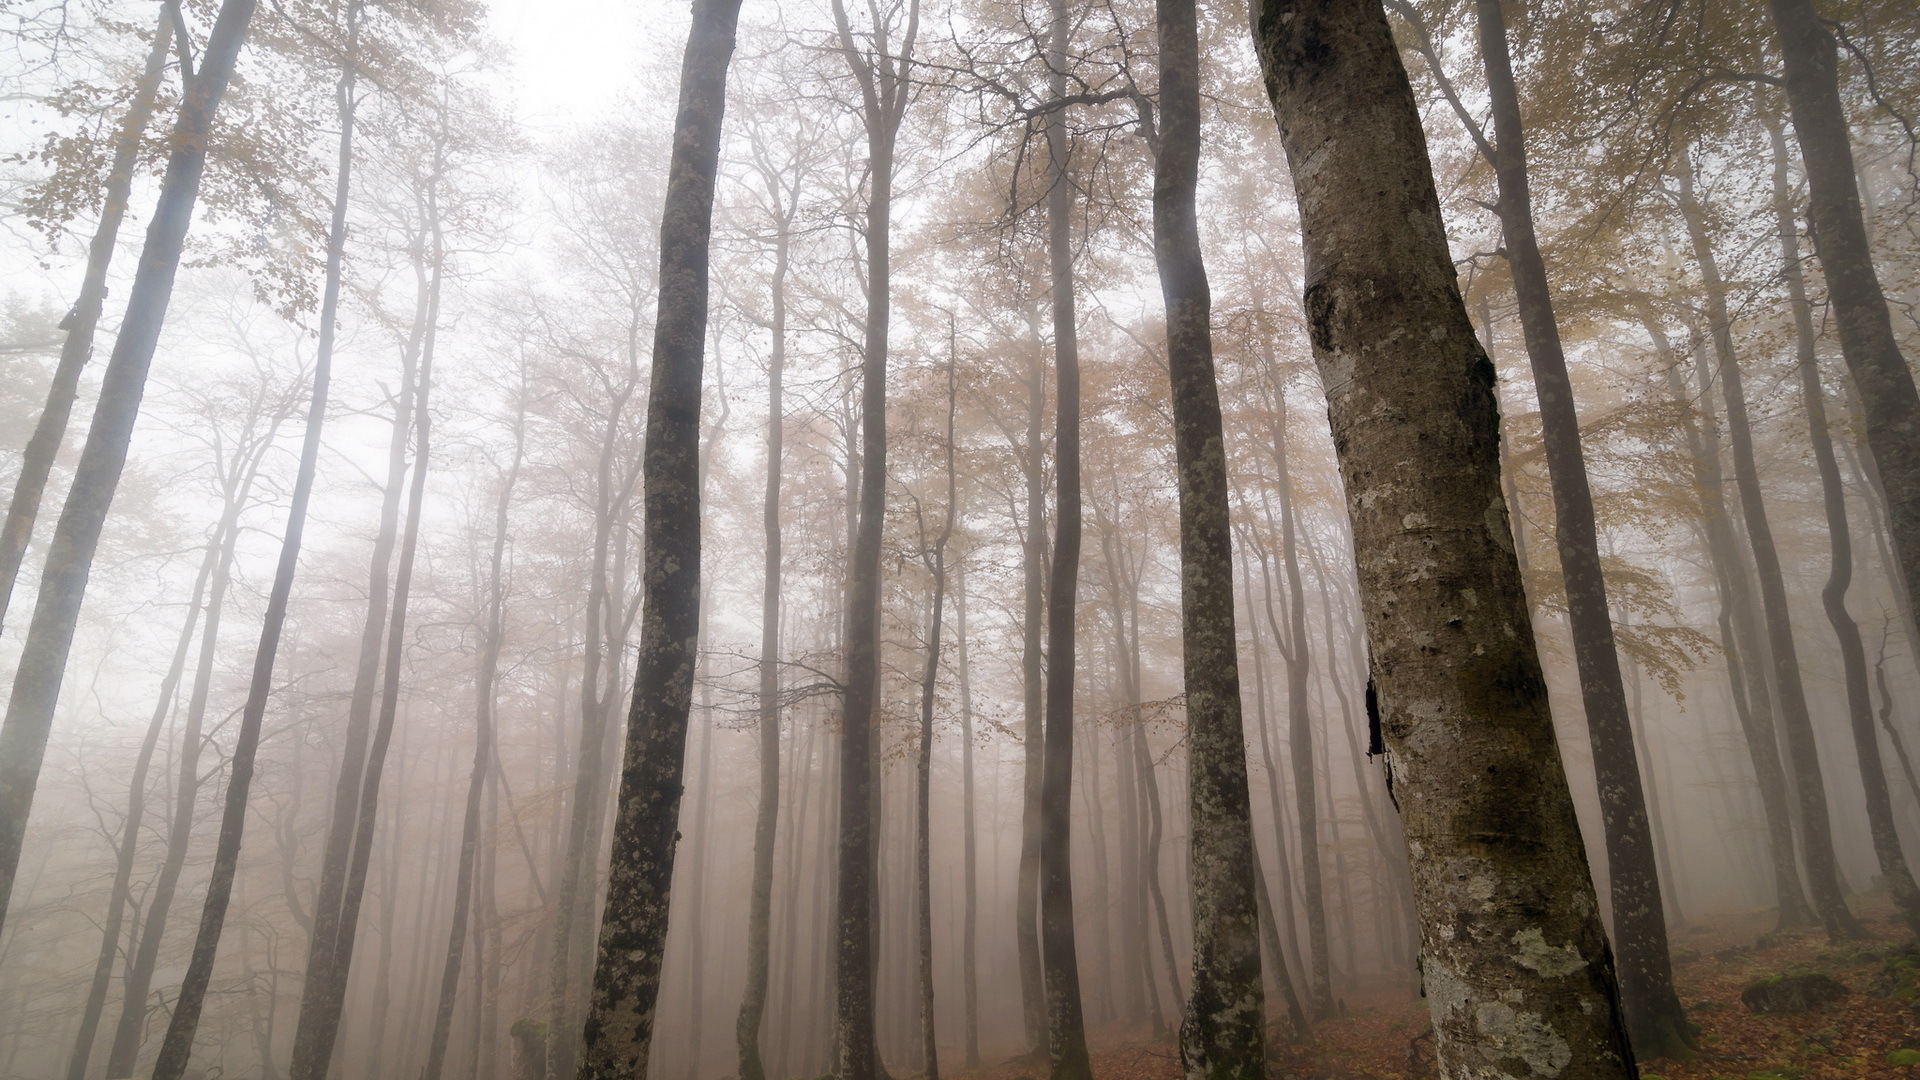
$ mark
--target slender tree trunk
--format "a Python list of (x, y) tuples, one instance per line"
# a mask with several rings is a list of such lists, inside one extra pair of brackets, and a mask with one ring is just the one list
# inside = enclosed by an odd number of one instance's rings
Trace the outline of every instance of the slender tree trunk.
[[(273, 672), (294, 578), (316, 469), (330, 386), (331, 349), (317, 349), (310, 406), (279, 559), (266, 608), (248, 692), (234, 749), (214, 862), (196, 940), (153, 1074), (158, 1080), (180, 1080), (185, 1073), (219, 945), (239, 857), (257, 748), (268, 700), (273, 688)], [(230, 73), (253, 6), (248, 0), (225, 0), (206, 53), (200, 77), (219, 66), (223, 81)], [(329, 269), (337, 269), (344, 238), (344, 178), (336, 195), (335, 217), (328, 252)], [(320, 333), (330, 343), (333, 329), (324, 323)]]
[(968, 648), (967, 594), (964, 561), (955, 570), (955, 605), (956, 623), (955, 646), (961, 709), (962, 743), (963, 918), (962, 965), (965, 1054), (964, 1068), (970, 1071), (981, 1068), (977, 955), (978, 890), (974, 745), (974, 720)]
[(1187, 722), (1194, 950), (1193, 983), (1180, 1034), (1181, 1059), (1188, 1080), (1232, 1080), (1265, 1077), (1264, 1007), (1245, 743), (1242, 730), (1227, 473), (1210, 329), (1211, 297), (1201, 251), (1195, 205), (1201, 146), (1200, 69), (1195, 0), (1156, 0), (1160, 74), (1159, 117), (1153, 192), (1154, 251), (1166, 313), (1168, 364), (1179, 495), (1183, 666)]
[(1691, 165), (1681, 162), (1677, 201), (1703, 278), (1709, 324), (1727, 417), (1737, 489), (1758, 576), (1767, 638), (1800, 812), (1802, 848), (1813, 905), (1831, 937), (1838, 939), (1857, 937), (1862, 931), (1846, 904), (1833, 844), (1828, 805), (1811, 716), (1801, 675), (1782, 570), (1760, 486), (1742, 375), (1733, 346), (1724, 284), (1705, 226), (1704, 213), (1693, 193)]
[[(1049, 182), (1046, 205), (1057, 392), (1055, 453), (1055, 533), (1047, 594), (1047, 651), (1040, 812), (1040, 923), (1050, 1074), (1053, 1080), (1091, 1080), (1075, 937), (1071, 845), (1077, 591), (1081, 543), (1080, 380), (1074, 291), (1071, 222), (1073, 190), (1068, 174), (1069, 143), (1064, 108), (1050, 110), (1045, 124)], [(1070, 25), (1066, 0), (1050, 0), (1049, 93), (1055, 101), (1065, 97)]]
[(1313, 1014), (1320, 1019), (1333, 1015), (1329, 941), (1320, 855), (1313, 728), (1308, 699), (1311, 676), (1311, 644), (1306, 633), (1304, 591), (1300, 569), (1287, 439), (1287, 409), (1284, 393), (1275, 391), (1272, 451), (1275, 463), (1283, 564), (1288, 591), (1288, 626), (1283, 653), (1287, 676), (1289, 751), (1292, 768), (1301, 849), (1300, 856), (1312, 959), (1309, 995)]
[(1836, 40), (1810, 0), (1770, 0), (1772, 19), (1784, 65), (1786, 97), (1807, 173), (1812, 233), (1825, 276), (1841, 350), (1858, 392), (1865, 418), (1866, 440), (1884, 480), (1893, 545), (1908, 596), (1920, 594), (1920, 394), (1895, 336), (1888, 307), (1873, 265), (1839, 82)]
[(896, 138), (910, 94), (909, 67), (918, 27), (918, 0), (908, 0), (908, 24), (896, 46), (879, 10), (875, 9), (869, 50), (856, 44), (843, 3), (834, 0), (833, 12), (843, 56), (859, 88), (868, 153), (868, 198), (865, 210), (866, 306), (861, 371), (860, 437), (861, 465), (857, 515), (847, 574), (841, 740), (835, 978), (835, 1043), (841, 1080), (875, 1080), (883, 1074), (875, 1039), (876, 938), (878, 758), (873, 747), (879, 677), (879, 599), (887, 459), (886, 396), (890, 308), (890, 238)]
[(1499, 181), (1498, 211), (1540, 410), (1543, 442), (1555, 507), (1555, 539), (1567, 598), (1568, 614), (1601, 807), (1620, 991), (1628, 1032), (1640, 1057), (1691, 1057), (1694, 1042), (1674, 986), (1655, 852), (1599, 554), (1596, 521), (1574, 398), (1545, 265), (1535, 233), (1519, 97), (1510, 60), (1502, 0), (1476, 0), (1478, 34), (1491, 100), (1495, 142), (1488, 154)]
[(1529, 1074), (1621, 1080), (1637, 1075), (1620, 1011), (1609, 951), (1555, 737), (1500, 488), (1495, 371), (1475, 338), (1459, 293), (1414, 98), (1384, 13), (1375, 0), (1262, 0), (1253, 11), (1255, 41), (1294, 180), (1307, 257), (1305, 308), (1345, 486), (1387, 757), (1412, 851), (1425, 949), (1423, 965), (1442, 1076)]
[(727, 74), (735, 39), (740, 0), (696, 0), (685, 54), (661, 233), (660, 289), (644, 453), (645, 546), (639, 651), (614, 830), (613, 855), (578, 1078), (596, 1080), (645, 1075), (653, 1031), (675, 853), (686, 739), (698, 643), (701, 593), (700, 410), (708, 300), (709, 245)]
[(1043, 651), (1046, 601), (1045, 482), (1041, 462), (1045, 400), (1044, 366), (1037, 349), (1027, 371), (1028, 408), (1023, 466), (1026, 497), (1026, 514), (1022, 561), (1023, 576), (1022, 641), (1022, 742), (1023, 752), (1021, 838), (1015, 897), (1015, 930), (1025, 1028), (1029, 1050), (1036, 1055), (1048, 1047), (1040, 916), (1043, 831), (1045, 657)]
[[(134, 84), (127, 110), (113, 140), (113, 157), (104, 188), (101, 216), (89, 246), (87, 262), (78, 296), (61, 326), (67, 333), (49, 385), (47, 402), (20, 456), (20, 469), (0, 534), (0, 626), (4, 621), (21, 564), (31, 538), (46, 486), (64, 438), (78, 390), (79, 377), (92, 352), (94, 336), (107, 292), (106, 277), (128, 204), (141, 144), (150, 123), (172, 42), (176, 0), (163, 2), (144, 68)], [(191, 43), (181, 42), (182, 56), (190, 55)]]
[(1831, 551), (1830, 574), (1821, 594), (1823, 607), (1839, 643), (1850, 722), (1874, 851), (1899, 913), (1911, 932), (1920, 935), (1920, 893), (1902, 850), (1874, 723), (1872, 696), (1863, 639), (1845, 604), (1853, 573), (1852, 540), (1846, 512), (1845, 491), (1828, 425), (1825, 397), (1820, 382), (1815, 329), (1802, 271), (1784, 136), (1777, 120), (1767, 121), (1773, 157), (1773, 192), (1780, 254), (1796, 333), (1797, 366), (1811, 447), (1820, 480)]
[(927, 651), (920, 687), (918, 748), (916, 753), (915, 874), (916, 939), (920, 1041), (926, 1080), (939, 1080), (935, 1016), (935, 977), (933, 959), (930, 792), (935, 700), (939, 670), (947, 577), (946, 550), (956, 524), (957, 474), (955, 465), (954, 422), (957, 399), (953, 347), (950, 330), (945, 458), (947, 485), (947, 505), (942, 527), (925, 559), (933, 580), (933, 594), (928, 618)]
[(37, 782), (98, 540), (122, 471), (199, 189), (214, 117), (231, 76), (257, 0), (223, 0), (198, 71), (186, 89), (170, 142), (171, 150), (122, 324), (105, 372), (92, 423), (46, 557), (35, 609), (19, 660), (4, 722), (0, 722), (0, 926), (4, 926)]
[[(762, 508), (764, 544), (761, 642), (758, 695), (760, 785), (753, 848), (753, 873), (749, 899), (747, 981), (736, 1026), (739, 1080), (767, 1080), (759, 1046), (768, 993), (771, 946), (771, 912), (780, 782), (779, 644), (782, 574), (782, 541), (780, 515), (784, 421), (783, 387), (787, 313), (786, 291), (792, 214), (797, 207), (797, 195), (782, 219), (776, 239), (770, 296), (772, 349), (768, 365), (768, 397), (765, 493)], [(770, 175), (769, 194), (781, 199), (777, 183)]]
[[(492, 766), (495, 738), (494, 695), (504, 631), (504, 562), (511, 503), (524, 455), (526, 396), (522, 387), (513, 426), (513, 454), (496, 504), (494, 537), (490, 556), (485, 629), (475, 688), (475, 751), (467, 789), (451, 922), (431, 1040), (423, 1080), (440, 1080), (444, 1068), (459, 985), (470, 910), (475, 906), (474, 889), (482, 835), (482, 796)], [(479, 933), (474, 936), (475, 968), (483, 968)], [(482, 983), (475, 983), (475, 998), (481, 997)], [(486, 1033), (476, 1030), (476, 1042)]]
[[(249, 447), (236, 448), (227, 482), (222, 515), (210, 539), (195, 584), (187, 621), (183, 626), (129, 783), (129, 806), (117, 855), (115, 877), (102, 930), (102, 943), (68, 1068), (68, 1080), (84, 1080), (107, 996), (113, 963), (120, 951), (120, 934), (147, 800), (146, 779), (167, 717), (172, 711), (200, 613), (205, 612), (206, 627), (190, 703), (178, 801), (165, 866), (171, 866), (162, 903), (160, 888), (149, 894), (149, 912), (168, 903), (191, 837), (192, 809), (197, 793), (199, 733), (220, 617), (239, 534), (238, 519), (247, 506), (264, 457), (273, 444), (285, 412), (273, 418), (266, 436)], [(135, 1035), (144, 1030), (145, 998), (165, 921), (164, 909), (158, 925), (149, 927), (153, 949), (137, 987), (130, 977), (126, 989), (138, 993), (139, 1007), (134, 1010), (132, 998), (122, 1008), (140, 1018)]]
[(1647, 314), (1642, 320), (1667, 365), (1670, 396), (1682, 407), (1682, 426), (1688, 442), (1694, 487), (1701, 504), (1701, 524), (1720, 602), (1719, 622), (1736, 718), (1747, 746), (1768, 830), (1770, 863), (1774, 879), (1778, 929), (1810, 926), (1815, 919), (1798, 874), (1786, 774), (1773, 721), (1773, 709), (1764, 674), (1753, 666), (1764, 652), (1753, 609), (1750, 570), (1740, 551), (1725, 501), (1717, 420), (1711, 409), (1708, 366), (1701, 363), (1700, 423), (1695, 423), (1691, 396), (1666, 335), (1657, 320)]

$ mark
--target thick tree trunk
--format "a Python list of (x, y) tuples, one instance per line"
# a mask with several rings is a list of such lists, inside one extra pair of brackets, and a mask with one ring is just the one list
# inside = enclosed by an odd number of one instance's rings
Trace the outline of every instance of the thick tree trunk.
[(1424, 943), (1424, 971), (1443, 1076), (1532, 1074), (1622, 1080), (1635, 1076), (1605, 935), (1555, 737), (1500, 487), (1494, 369), (1476, 340), (1459, 293), (1413, 95), (1384, 14), (1376, 0), (1263, 0), (1254, 10), (1254, 36), (1294, 180), (1307, 256), (1305, 307), (1345, 486), (1387, 757), (1412, 852)]
[(200, 186), (214, 116), (232, 75), (257, 0), (223, 0), (196, 74), (184, 95), (170, 142), (171, 150), (120, 330), (104, 376), (90, 430), (46, 557), (36, 604), (19, 660), (4, 722), (0, 722), (0, 926), (4, 926), (34, 795), (98, 539), (122, 472)]
[(1575, 403), (1546, 270), (1535, 233), (1519, 98), (1509, 54), (1502, 0), (1476, 0), (1477, 26), (1492, 107), (1495, 141), (1490, 154), (1499, 184), (1498, 212), (1540, 410), (1543, 441), (1555, 508), (1555, 539), (1567, 599), (1568, 616), (1601, 809), (1620, 990), (1628, 1032), (1640, 1057), (1691, 1057), (1694, 1042), (1674, 987), (1657, 863), (1600, 558), (1595, 517)]
[(1734, 349), (1724, 283), (1705, 226), (1704, 211), (1693, 194), (1691, 165), (1682, 160), (1676, 199), (1702, 276), (1713, 349), (1719, 371), (1740, 506), (1758, 577), (1765, 629), (1799, 807), (1803, 855), (1813, 907), (1833, 939), (1857, 937), (1862, 930), (1846, 904), (1833, 843), (1829, 810), (1812, 721), (1802, 679), (1783, 574), (1760, 484), (1742, 375)]
[[(466, 795), (452, 913), (424, 1080), (441, 1080), (452, 1028), (470, 912), (475, 906), (474, 894), (482, 837), (482, 796), (492, 767), (495, 739), (494, 694), (504, 633), (504, 562), (511, 503), (524, 455), (526, 400), (524, 388), (516, 407), (513, 430), (513, 454), (495, 507), (494, 536), (489, 560), (485, 624), (475, 688), (475, 749)], [(480, 934), (477, 925), (473, 941), (476, 969), (483, 969)], [(484, 983), (476, 981), (474, 992), (479, 999)], [(485, 1030), (475, 1030), (476, 1040), (486, 1038)]]
[(1159, 119), (1153, 194), (1154, 253), (1166, 312), (1168, 363), (1179, 494), (1183, 667), (1187, 719), (1194, 947), (1193, 980), (1180, 1035), (1181, 1060), (1188, 1080), (1243, 1080), (1265, 1076), (1264, 1007), (1245, 743), (1242, 728), (1227, 473), (1210, 329), (1211, 297), (1201, 251), (1195, 205), (1201, 146), (1200, 67), (1195, 0), (1158, 0), (1156, 7), (1160, 72)]
[(1836, 41), (1811, 0), (1770, 0), (1772, 19), (1784, 64), (1786, 97), (1807, 173), (1812, 234), (1825, 276), (1842, 353), (1854, 382), (1864, 414), (1866, 441), (1884, 481), (1893, 547), (1908, 596), (1920, 595), (1920, 394), (1895, 336), (1888, 308), (1873, 264), (1850, 143), (1848, 122), (1840, 94)]
[(1845, 604), (1853, 573), (1852, 539), (1847, 516), (1845, 491), (1828, 425), (1825, 396), (1820, 383), (1815, 326), (1803, 276), (1784, 136), (1777, 121), (1768, 121), (1773, 160), (1773, 192), (1780, 254), (1796, 333), (1797, 366), (1811, 447), (1820, 480), (1831, 551), (1830, 573), (1821, 595), (1824, 609), (1839, 645), (1849, 716), (1873, 848), (1899, 913), (1911, 932), (1920, 935), (1920, 892), (1902, 850), (1874, 722), (1872, 696), (1863, 639)]
[[(758, 665), (759, 781), (749, 902), (747, 979), (736, 1027), (739, 1080), (767, 1080), (759, 1045), (768, 994), (771, 947), (771, 911), (780, 785), (779, 643), (782, 575), (782, 540), (780, 516), (784, 422), (783, 386), (787, 319), (786, 280), (788, 272), (792, 217), (798, 206), (797, 194), (784, 210), (776, 237), (770, 294), (772, 347), (768, 364), (768, 403), (765, 464), (766, 473), (762, 515), (764, 541), (761, 642)], [(783, 199), (776, 177), (769, 175), (769, 195)]]
[[(1055, 453), (1055, 533), (1047, 594), (1047, 641), (1040, 811), (1040, 922), (1050, 1075), (1055, 1080), (1091, 1080), (1075, 935), (1071, 853), (1077, 591), (1081, 545), (1080, 386), (1071, 225), (1073, 190), (1068, 174), (1069, 141), (1064, 108), (1054, 108), (1047, 115), (1048, 185), (1046, 200), (1052, 318), (1057, 386)], [(1069, 24), (1066, 0), (1050, 0), (1051, 23), (1047, 56), (1049, 94), (1056, 101), (1066, 96)]]
[(612, 861), (579, 1073), (581, 1080), (644, 1076), (650, 1051), (669, 906), (687, 732), (698, 647), (701, 590), (700, 419), (709, 280), (709, 245), (728, 68), (735, 39), (740, 0), (696, 0), (685, 54), (661, 232), (660, 288), (644, 455), (645, 542), (639, 651), (614, 831)]
[[(46, 486), (64, 438), (78, 390), (79, 377), (92, 352), (94, 336), (107, 292), (106, 277), (127, 207), (141, 143), (151, 120), (172, 40), (176, 0), (163, 2), (148, 56), (113, 142), (113, 155), (104, 189), (100, 219), (88, 249), (88, 257), (78, 297), (61, 325), (67, 332), (50, 382), (46, 404), (20, 456), (20, 469), (0, 534), (0, 626), (4, 621), (23, 558), (30, 541)], [(190, 55), (191, 43), (181, 42), (182, 56)]]

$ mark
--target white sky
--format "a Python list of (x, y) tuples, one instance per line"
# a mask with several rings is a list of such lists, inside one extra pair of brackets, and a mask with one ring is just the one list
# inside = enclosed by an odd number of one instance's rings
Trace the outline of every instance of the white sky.
[(691, 0), (491, 0), (489, 35), (508, 49), (513, 69), (505, 74), (510, 86), (502, 89), (502, 105), (509, 105), (537, 139), (572, 125), (608, 117), (628, 101), (672, 97), (675, 87), (658, 83), (662, 62), (677, 55), (683, 46)]

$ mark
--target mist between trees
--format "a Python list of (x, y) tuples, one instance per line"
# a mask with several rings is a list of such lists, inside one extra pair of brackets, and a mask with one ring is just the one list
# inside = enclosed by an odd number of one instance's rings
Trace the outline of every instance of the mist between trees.
[(933, 1078), (1013, 1060), (1029, 1075), (1091, 1080), (1118, 1047), (1148, 1047), (1195, 1080), (1265, 1076), (1271, 1057), (1352, 1011), (1425, 1001), (1441, 1075), (1618, 1077), (1701, 1050), (1673, 976), (1687, 934), (1735, 912), (1847, 939), (1919, 933), (1920, 750), (1920, 402), (1907, 361), (1920, 337), (1920, 14), (1909, 4), (1255, 0), (1250, 9), (1184, 0), (716, 0), (595, 8), (461, 0), (74, 0), (4, 5), (0, 370), (0, 653), (12, 682), (0, 742), (0, 1077)]

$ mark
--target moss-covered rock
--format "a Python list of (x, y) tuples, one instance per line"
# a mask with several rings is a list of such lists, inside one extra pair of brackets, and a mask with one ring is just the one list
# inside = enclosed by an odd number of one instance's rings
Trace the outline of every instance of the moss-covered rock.
[(1757, 979), (1742, 990), (1741, 1001), (1754, 1013), (1770, 1014), (1806, 1012), (1833, 1002), (1849, 994), (1846, 986), (1830, 976), (1819, 973), (1789, 973)]

